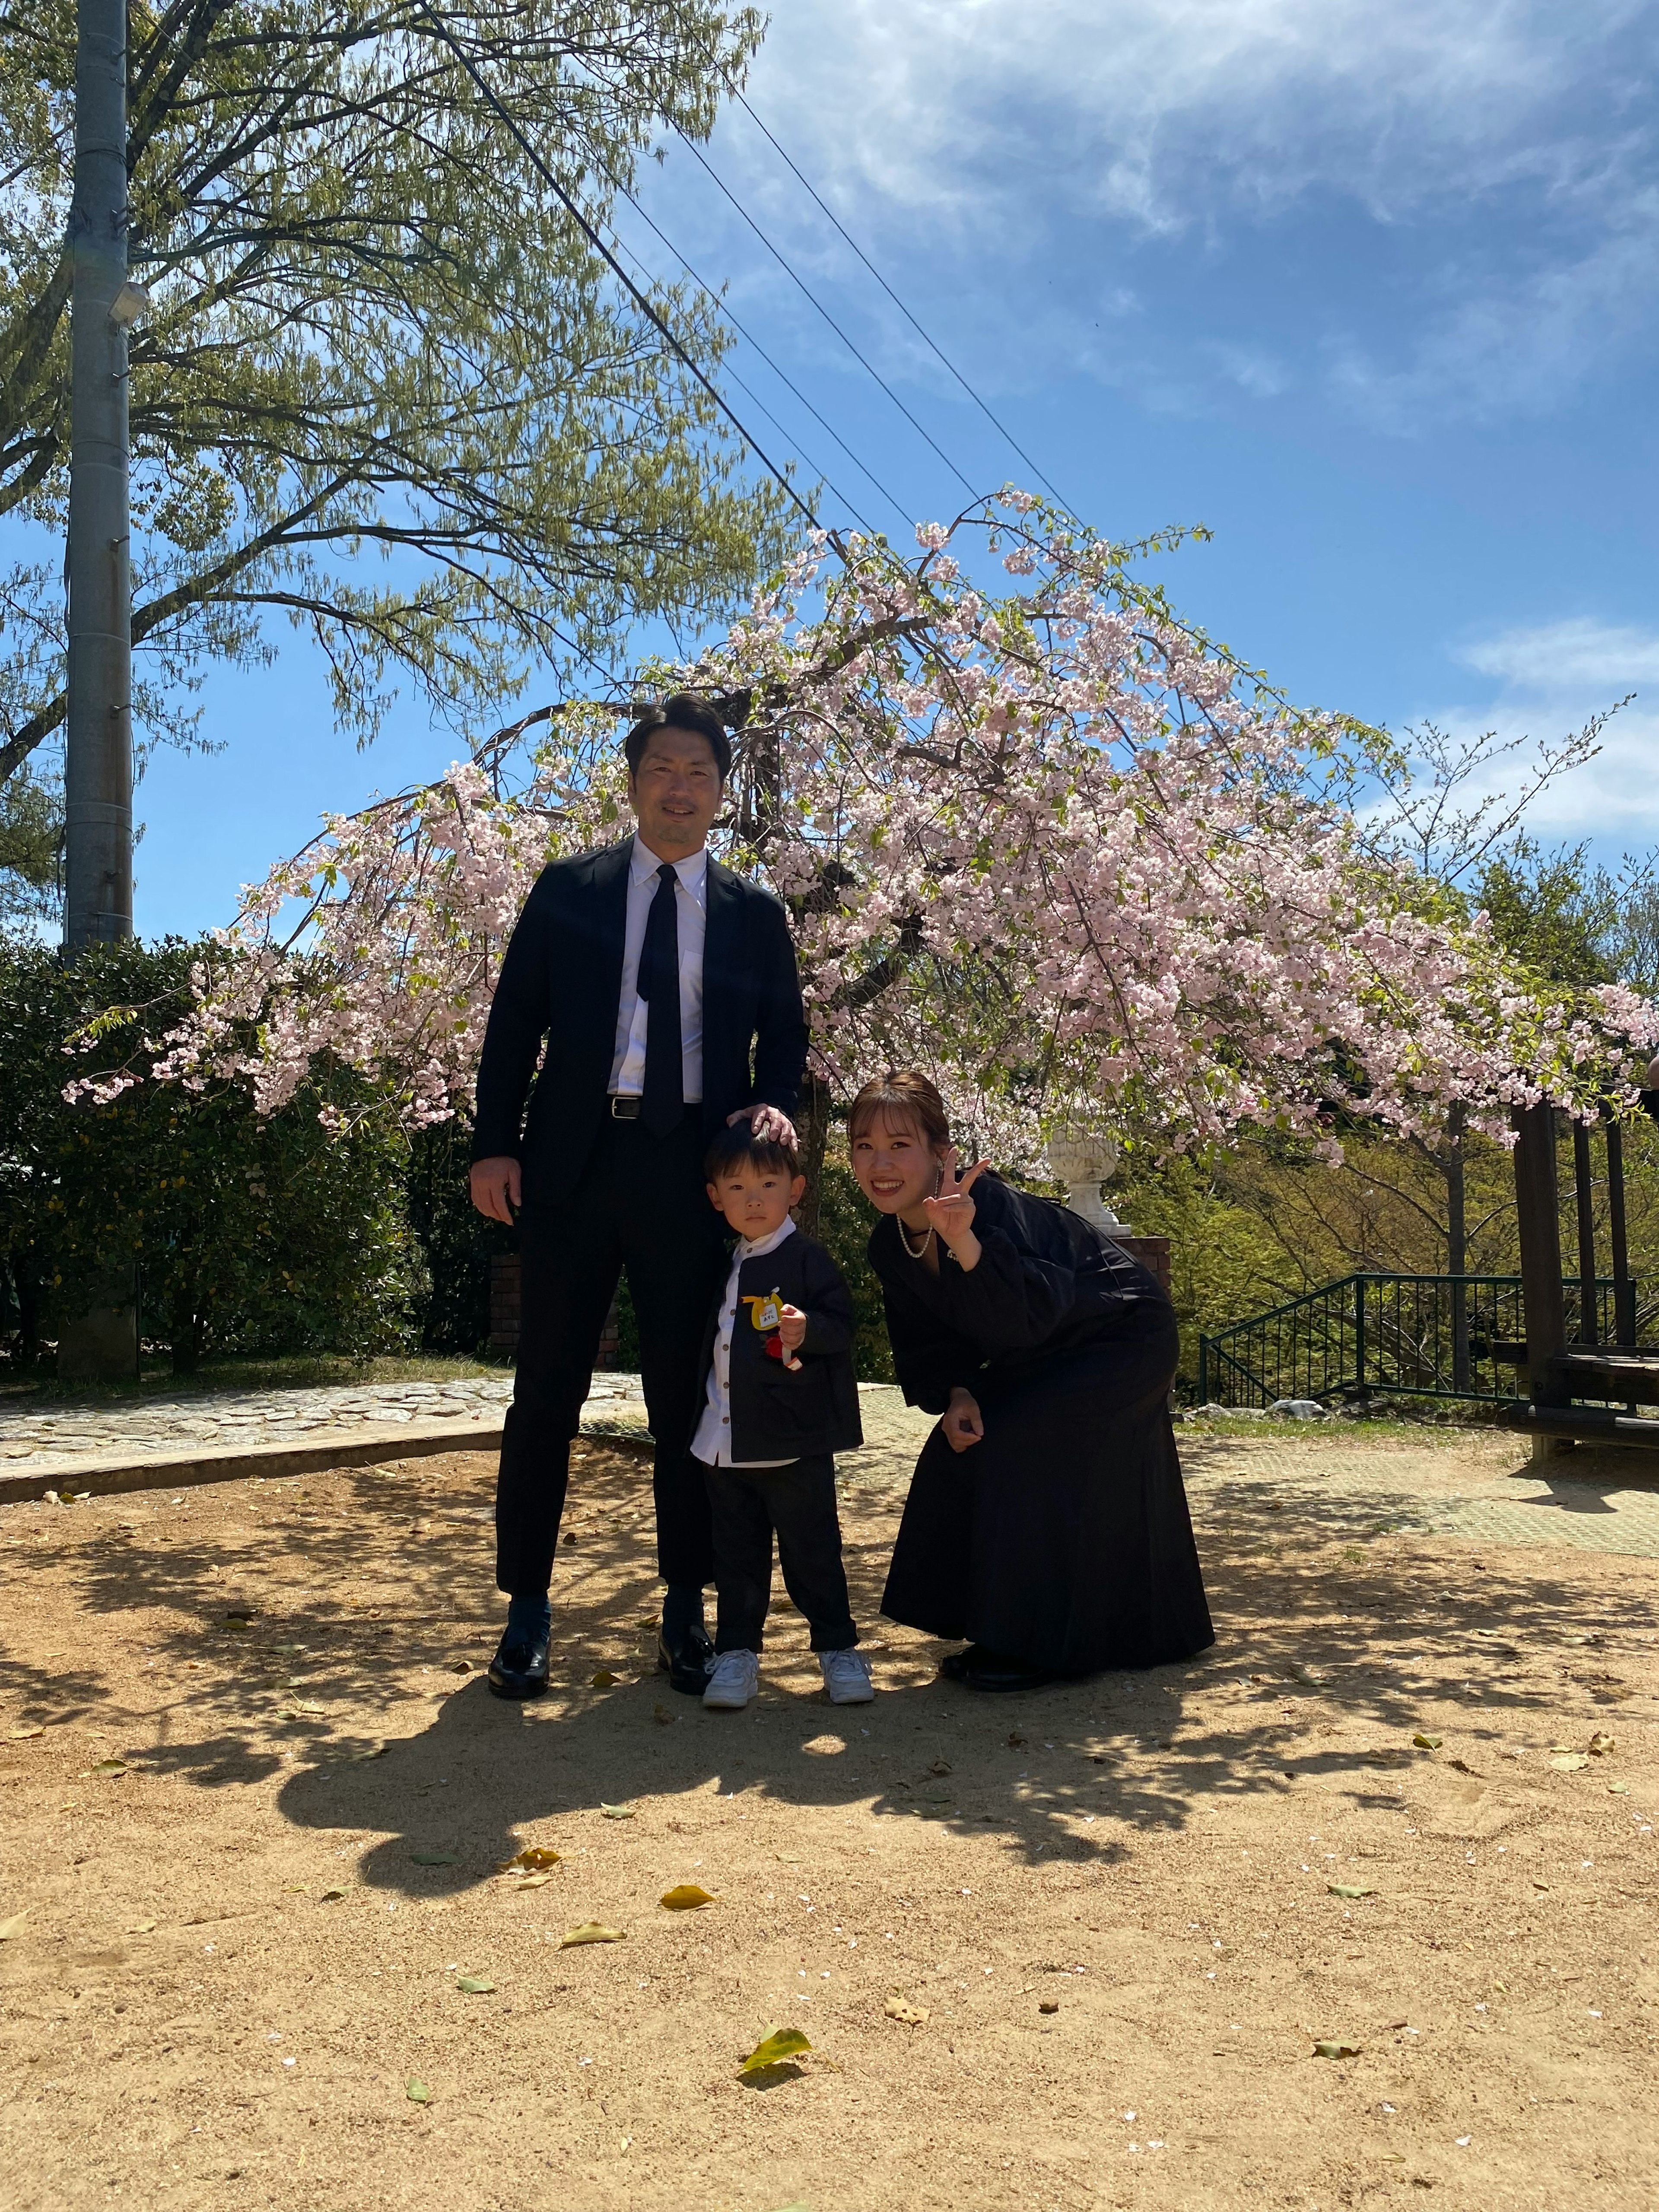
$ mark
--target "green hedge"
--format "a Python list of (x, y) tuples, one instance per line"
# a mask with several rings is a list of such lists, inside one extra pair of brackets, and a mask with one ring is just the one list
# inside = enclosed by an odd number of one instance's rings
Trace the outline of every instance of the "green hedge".
[[(69, 964), (53, 948), (0, 938), (0, 1241), (13, 1354), (29, 1359), (112, 1279), (137, 1270), (143, 1335), (185, 1372), (211, 1354), (327, 1350), (363, 1357), (413, 1348), (428, 1291), (425, 1267), (410, 1220), (408, 1147), (357, 1079), (344, 1071), (309, 1082), (283, 1110), (261, 1121), (241, 1085), (218, 1083), (200, 1092), (143, 1079), (107, 1103), (66, 1103), (63, 1090), (76, 1076), (122, 1066), (147, 1075), (157, 1039), (185, 1007), (193, 947), (176, 941), (96, 946)], [(344, 1133), (331, 1134), (317, 1118), (326, 1103), (348, 1115)], [(72, 1048), (92, 1033), (94, 1051)]]

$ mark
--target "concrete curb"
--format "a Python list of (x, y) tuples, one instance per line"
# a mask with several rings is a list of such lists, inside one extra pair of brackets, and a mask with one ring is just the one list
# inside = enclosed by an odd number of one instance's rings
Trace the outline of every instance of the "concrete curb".
[[(469, 1420), (441, 1423), (366, 1425), (297, 1444), (283, 1442), (124, 1456), (112, 1453), (64, 1460), (0, 1477), (0, 1504), (42, 1499), (47, 1492), (103, 1495), (156, 1488), (191, 1486), (258, 1476), (271, 1479), (462, 1450), (496, 1450), (501, 1443), (501, 1421)], [(626, 1448), (653, 1449), (653, 1440), (641, 1425), (583, 1422), (580, 1433)]]

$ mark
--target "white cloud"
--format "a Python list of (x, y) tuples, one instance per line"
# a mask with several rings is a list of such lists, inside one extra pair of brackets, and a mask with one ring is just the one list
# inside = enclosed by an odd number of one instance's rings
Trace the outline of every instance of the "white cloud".
[[(1510, 415), (1553, 404), (1612, 362), (1652, 319), (1659, 289), (1659, 143), (1651, 123), (1654, 0), (780, 0), (749, 88), (755, 106), (856, 236), (1002, 389), (1079, 368), (1166, 409), (1311, 389), (1377, 429), (1405, 432), (1435, 416)], [(722, 125), (714, 153), (724, 173), (807, 274), (869, 295), (866, 278), (739, 111)], [(702, 225), (774, 329), (806, 338), (811, 314), (728, 220), (673, 201), (676, 224)], [(874, 308), (884, 363), (926, 382), (935, 372), (896, 317)], [(1127, 286), (1149, 307), (1149, 335), (1125, 353), (1103, 335)], [(1222, 320), (1258, 318), (1215, 345), (1182, 338), (1213, 286)], [(1306, 218), (1328, 228), (1314, 245), (1283, 225)]]
[(1626, 74), (1572, 131), (1536, 126), (1559, 109), (1564, 93), (1601, 76), (1613, 43), (1654, 14), (1646, 0), (785, 0), (756, 69), (752, 94), (775, 131), (809, 148), (836, 191), (971, 224), (984, 221), (988, 197), (1093, 208), (1161, 231), (1204, 221), (1224, 194), (1261, 211), (1277, 208), (1316, 182), (1353, 195), (1389, 221), (1437, 193), (1490, 189), (1527, 171), (1579, 194), (1617, 187), (1620, 132), (1637, 144), (1642, 89)]
[(1644, 686), (1659, 686), (1659, 634), (1627, 625), (1609, 624), (1589, 617), (1577, 617), (1547, 624), (1510, 629), (1459, 648), (1455, 657), (1472, 670), (1498, 678), (1508, 691), (1552, 702), (1585, 696), (1599, 698), (1603, 704)]
[[(1538, 741), (1558, 740), (1633, 693), (1606, 726), (1598, 755), (1545, 792), (1530, 810), (1528, 827), (1546, 840), (1589, 838), (1611, 848), (1644, 849), (1659, 842), (1659, 632), (1580, 617), (1515, 629), (1458, 647), (1455, 657), (1470, 670), (1496, 680), (1496, 690), (1485, 707), (1461, 706), (1431, 718), (1461, 735), (1489, 729)], [(1525, 750), (1504, 763), (1507, 780), (1516, 785)]]

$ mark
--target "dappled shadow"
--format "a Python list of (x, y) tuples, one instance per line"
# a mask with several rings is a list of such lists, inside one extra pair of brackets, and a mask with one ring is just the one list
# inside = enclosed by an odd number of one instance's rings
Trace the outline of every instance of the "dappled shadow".
[[(801, 1623), (783, 1607), (761, 1698), (742, 1715), (708, 1714), (649, 1670), (655, 1606), (648, 1473), (640, 1459), (596, 1449), (579, 1473), (556, 1588), (556, 1695), (528, 1708), (492, 1699), (479, 1673), (500, 1622), (490, 1566), (489, 1464), (481, 1455), (191, 1492), (186, 1503), (103, 1499), (50, 1522), (58, 1547), (5, 1554), (13, 1577), (66, 1569), (92, 1645), (45, 1680), (0, 1653), (0, 1690), (20, 1717), (60, 1719), (125, 1708), (143, 1765), (216, 1788), (285, 1771), (278, 1807), (298, 1827), (379, 1833), (358, 1878), (406, 1897), (450, 1895), (493, 1871), (532, 1830), (632, 1803), (672, 1827), (678, 1803), (714, 1793), (734, 1818), (762, 1802), (854, 1813), (994, 1838), (1025, 1863), (1121, 1861), (1143, 1832), (1181, 1827), (1218, 1800), (1307, 1790), (1358, 1806), (1403, 1809), (1407, 1792), (1468, 1793), (1516, 1774), (1499, 1753), (1559, 1725), (1564, 1693), (1594, 1711), (1626, 1696), (1616, 1662), (1624, 1630), (1650, 1624), (1650, 1605), (1633, 1591), (1601, 1590), (1587, 1619), (1583, 1556), (1457, 1544), (1462, 1573), (1420, 1583), (1421, 1546), (1401, 1552), (1393, 1493), (1322, 1492), (1316, 1515), (1266, 1508), (1260, 1483), (1206, 1477), (1194, 1495), (1219, 1643), (1192, 1662), (989, 1698), (933, 1678), (940, 1646), (881, 1625), (874, 1611), (893, 1529), (891, 1500), (870, 1492), (845, 1503), (849, 1573), (883, 1687), (872, 1707), (830, 1708), (805, 1667)], [(1411, 1742), (1426, 1705), (1459, 1700), (1462, 1776)], [(114, 1683), (100, 1668), (96, 1638), (119, 1629), (139, 1650)], [(1582, 1485), (1565, 1476), (1538, 1504), (1572, 1510)]]

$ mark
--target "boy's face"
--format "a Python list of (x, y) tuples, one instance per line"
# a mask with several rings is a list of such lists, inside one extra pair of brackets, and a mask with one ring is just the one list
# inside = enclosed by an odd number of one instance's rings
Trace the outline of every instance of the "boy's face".
[(789, 1176), (786, 1170), (763, 1167), (748, 1160), (738, 1162), (724, 1170), (719, 1181), (706, 1185), (710, 1201), (739, 1237), (757, 1242), (781, 1226), (791, 1208), (800, 1202), (806, 1187), (805, 1176)]

